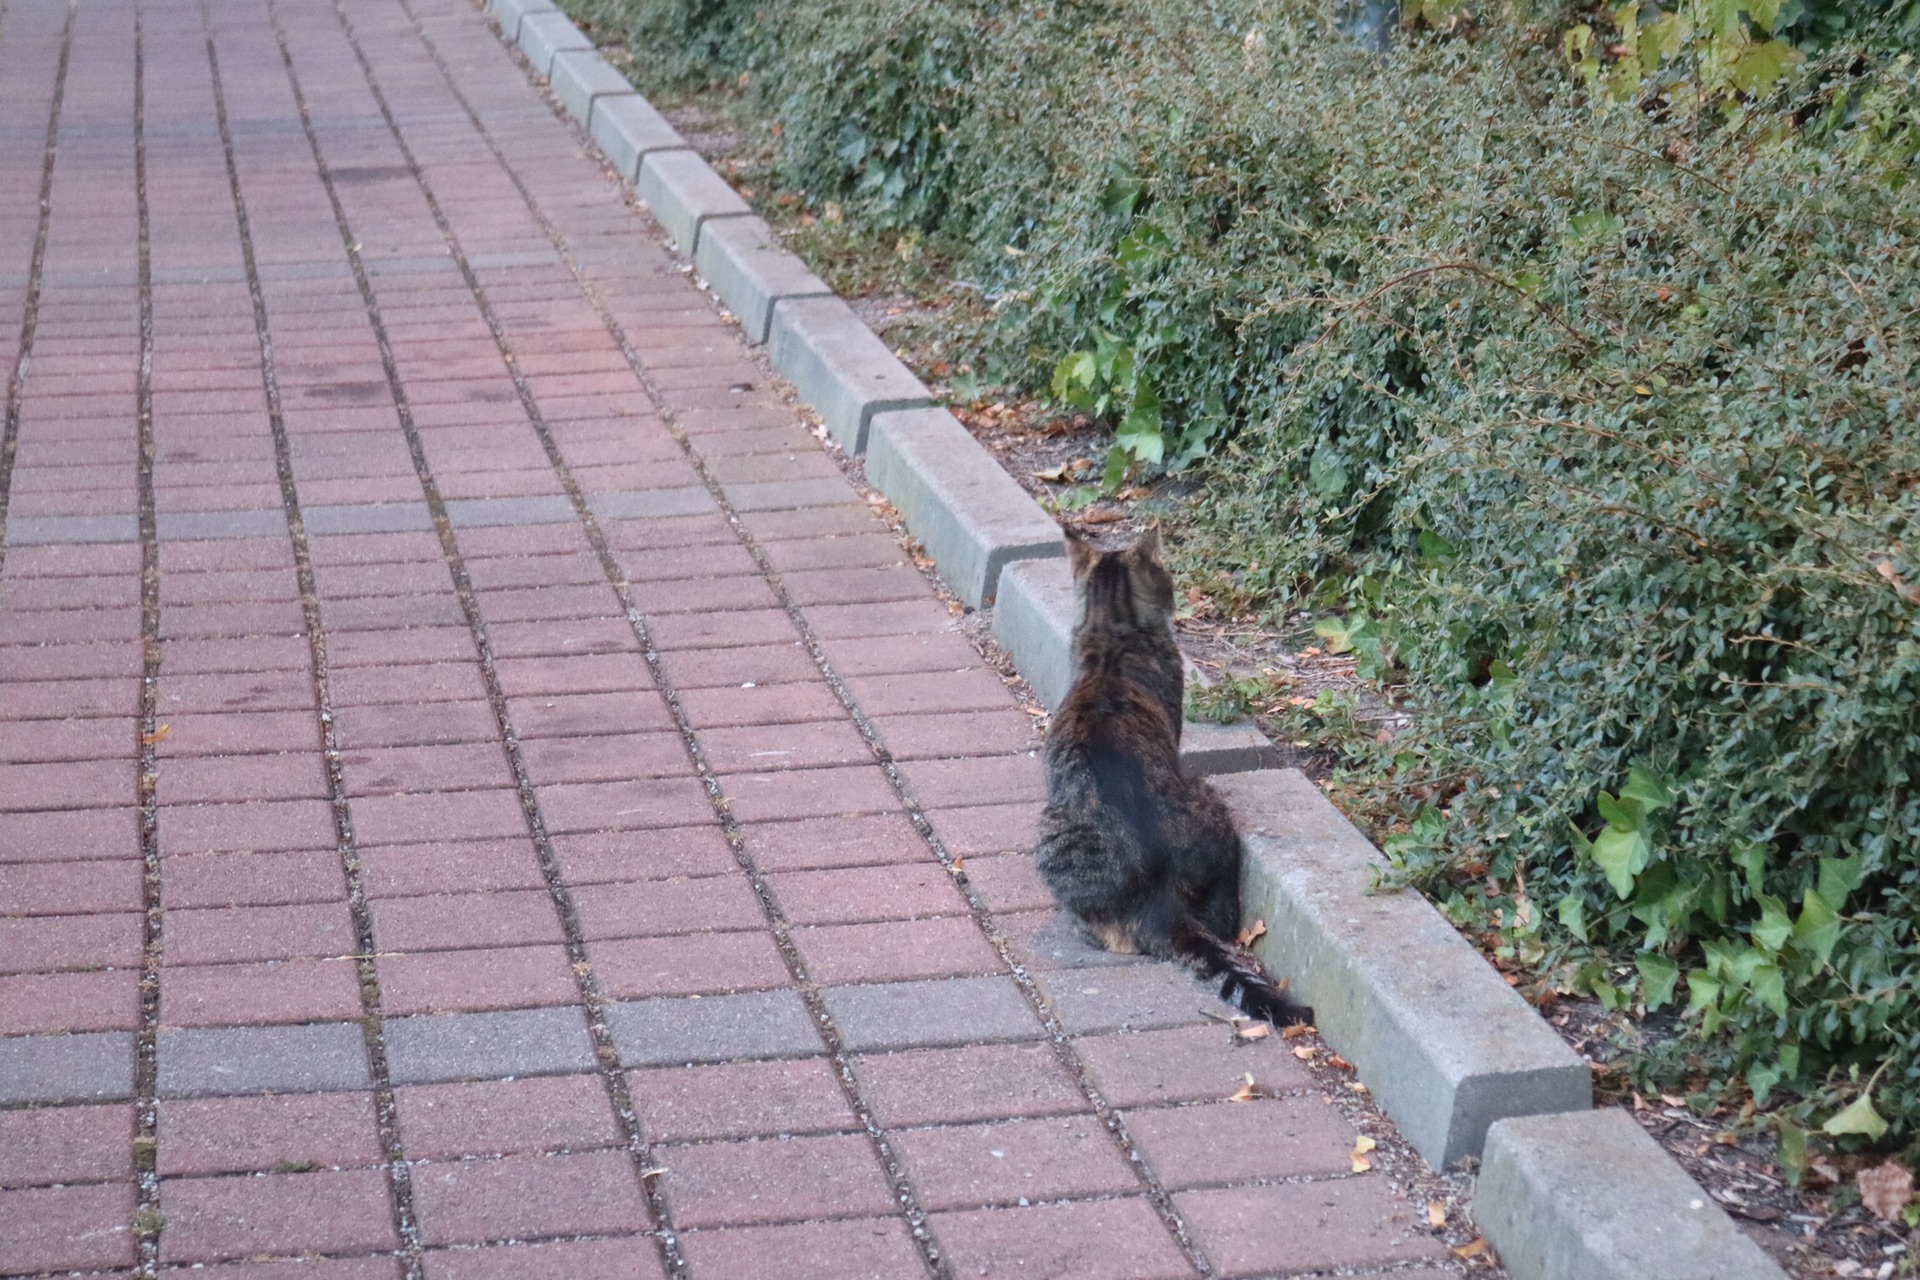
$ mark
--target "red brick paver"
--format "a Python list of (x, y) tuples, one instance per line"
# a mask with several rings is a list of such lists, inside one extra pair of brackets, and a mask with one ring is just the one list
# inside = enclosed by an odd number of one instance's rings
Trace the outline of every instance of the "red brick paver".
[[(4, 0), (0, 12), (0, 758), (0, 1275), (84, 1269), (249, 1280), (599, 1280), (604, 1277), (1217, 1276), (1447, 1261), (1408, 1203), (1381, 1176), (1350, 1173), (1351, 1130), (1277, 1039), (1243, 1049), (1199, 1013), (1162, 1030), (1067, 1036), (1017, 961), (1040, 943), (1048, 902), (1026, 856), (1043, 787), (1034, 724), (740, 338), (468, 0)], [(1225, 1102), (1249, 1071), (1276, 1097)], [(1061, 978), (1058, 947), (1033, 967)]]

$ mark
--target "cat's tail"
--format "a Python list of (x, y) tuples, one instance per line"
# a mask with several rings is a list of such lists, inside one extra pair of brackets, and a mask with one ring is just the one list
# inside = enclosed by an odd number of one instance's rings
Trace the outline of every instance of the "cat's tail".
[(1176, 957), (1196, 970), (1203, 979), (1221, 979), (1220, 998), (1249, 1015), (1281, 1027), (1314, 1022), (1313, 1009), (1289, 997), (1248, 960), (1228, 944), (1189, 919), (1174, 925), (1169, 939)]

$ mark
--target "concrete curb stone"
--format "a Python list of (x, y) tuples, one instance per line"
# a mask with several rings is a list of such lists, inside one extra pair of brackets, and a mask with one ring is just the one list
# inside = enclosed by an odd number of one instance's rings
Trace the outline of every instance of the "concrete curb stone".
[(1077, 608), (1070, 570), (1064, 559), (1022, 561), (1009, 566), (1001, 575), (992, 625), (993, 638), (1006, 650), (1040, 701), (1051, 712), (1064, 698), (1072, 682), (1071, 639)]
[(832, 296), (832, 290), (806, 267), (798, 257), (780, 246), (763, 218), (752, 216), (721, 218), (702, 228), (693, 260), (696, 270), (738, 319), (749, 341), (763, 345), (767, 340), (775, 304), (786, 298)]
[(1474, 1198), (1474, 1221), (1514, 1276), (1534, 1280), (1783, 1280), (1786, 1274), (1768, 1258), (1625, 1111), (1610, 1109), (1503, 1119), (1491, 1126)]
[(775, 305), (767, 352), (775, 368), (793, 384), (800, 398), (818, 411), (828, 431), (849, 453), (864, 453), (872, 416), (890, 410), (925, 407), (934, 403), (930, 392), (840, 298), (828, 297), (783, 299)]
[(1422, 1156), (1437, 1169), (1480, 1154), (1489, 1124), (1505, 1116), (1580, 1110), (1591, 1105), (1590, 1068), (1418, 893), (1370, 893), (1373, 872), (1385, 866), (1374, 848), (1301, 773), (1290, 769), (1231, 775), (1214, 780), (1241, 816), (1248, 850), (1242, 886), (1244, 915), (1267, 923), (1256, 951), (1315, 1011), (1318, 1024), (1329, 1043), (1355, 1066), (1373, 1094)]
[(878, 414), (870, 425), (866, 465), (866, 479), (892, 502), (960, 598), (973, 609), (993, 604), (1002, 568), (1017, 560), (1064, 557), (1065, 547), (1060, 528), (949, 411), (937, 407)]
[(537, 73), (543, 77), (550, 77), (554, 55), (564, 51), (593, 49), (592, 43), (560, 11), (546, 12), (529, 12), (522, 17), (517, 32), (517, 42)]
[(557, 7), (549, 0), (489, 0), (487, 12), (499, 25), (506, 41), (511, 44), (517, 43), (520, 24), (524, 16), (534, 13), (547, 13), (558, 12)]
[(589, 118), (589, 132), (624, 180), (637, 186), (641, 162), (654, 151), (687, 150), (687, 143), (643, 96), (632, 94), (627, 96), (596, 99)]
[(570, 114), (583, 124), (588, 124), (596, 99), (609, 96), (638, 96), (624, 77), (593, 50), (565, 50), (554, 55), (551, 65), (550, 82), (555, 97)]
[(654, 151), (641, 158), (636, 188), (681, 253), (690, 259), (694, 256), (701, 227), (707, 219), (752, 216), (750, 206), (696, 153), (690, 150)]

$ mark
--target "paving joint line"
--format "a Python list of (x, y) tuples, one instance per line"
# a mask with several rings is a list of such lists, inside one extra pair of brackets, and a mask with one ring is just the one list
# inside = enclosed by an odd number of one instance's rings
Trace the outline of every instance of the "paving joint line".
[[(1123, 1119), (1093, 1084), (1065, 1030), (1026, 969), (1014, 959), (1009, 942), (998, 929), (989, 910), (931, 824), (875, 728), (834, 669), (818, 637), (772, 567), (769, 557), (745, 526), (684, 431), (620, 324), (575, 258), (565, 238), (539, 206), (461, 92), (407, 0), (400, 0), (431, 53), (451, 93), (466, 107), (470, 118), (616, 343), (635, 376), (749, 554), (803, 640), (810, 657), (868, 745), (913, 826), (964, 894), (975, 924), (1006, 967), (1025, 1000), (1046, 1029), (1055, 1057), (1093, 1108), (1183, 1255), (1204, 1277), (1218, 1274), (1211, 1260), (1198, 1245), (1168, 1191), (1141, 1156)], [(578, 137), (580, 129), (547, 93), (542, 94), (548, 105)], [(630, 188), (622, 182), (622, 199), (640, 215)], [(604, 544), (594, 524), (588, 533), (598, 547)], [(525, 64), (518, 46), (508, 49), (515, 60)], [(742, 841), (735, 855), (750, 863)], [(584, 139), (590, 154), (598, 151), (597, 143)], [(653, 665), (653, 647), (642, 637)], [(757, 874), (751, 871), (757, 892), (762, 891)], [(704, 778), (711, 772), (698, 760)], [(583, 520), (592, 521), (582, 502)], [(808, 983), (810, 1008), (815, 993)]]
[(361, 1026), (367, 1057), (389, 1201), (404, 1280), (423, 1280), (422, 1247), (409, 1163), (400, 1137), (394, 1088), (385, 1044), (383, 1001), (375, 958), (375, 940), (332, 710), (330, 670), (316, 579), (294, 472), (268, 312), (232, 135), (208, 0), (199, 1), (216, 115), (259, 349), (259, 369), (274, 448), (276, 472), (293, 559), (308, 647), (328, 797), (356, 940), (354, 960), (362, 1013)]
[(133, 1166), (136, 1176), (136, 1204), (130, 1225), (136, 1249), (135, 1275), (145, 1280), (158, 1275), (162, 1217), (157, 1159), (158, 1030), (164, 937), (157, 797), (157, 699), (162, 653), (159, 637), (159, 558), (154, 470), (155, 460), (153, 396), (154, 323), (151, 226), (145, 130), (145, 34), (141, 10), (136, 3), (133, 15), (133, 149), (137, 226), (139, 360), (136, 378), (137, 485), (141, 562), (141, 617), (142, 677), (134, 730), (138, 826), (141, 855), (142, 937), (138, 1027), (135, 1033)]
[(21, 419), (21, 403), (38, 329), (38, 315), (44, 280), (44, 267), (50, 230), (53, 180), (58, 148), (59, 129), (69, 68), (76, 4), (69, 0), (45, 137), (38, 207), (38, 220), (30, 263), (17, 352), (7, 387), (4, 423), (0, 427), (0, 570), (4, 569), (8, 546), (6, 536)]
[[(379, 89), (373, 70), (354, 42), (370, 87), (388, 115), (392, 132), (491, 333), (533, 429), (574, 509), (605, 576), (640, 646), (661, 700), (666, 705), (737, 865), (747, 877), (780, 954), (824, 1042), (838, 1083), (851, 1109), (864, 1128), (926, 1267), (937, 1280), (949, 1280), (952, 1274), (926, 1224), (926, 1214), (892, 1146), (861, 1091), (841, 1035), (793, 939), (791, 927), (746, 846), (745, 837), (661, 659), (642, 611), (633, 603), (630, 588), (583, 491), (553, 437), (477, 275), (420, 170)], [(517, 173), (507, 166), (464, 94), (460, 92), (418, 16), (400, 0), (444, 82), (552, 240), (556, 235), (540, 210), (531, 203)], [(588, 296), (604, 322), (612, 322), (595, 297)], [(353, 27), (336, 0), (335, 10), (350, 33)], [(558, 239), (555, 248), (572, 265)], [(621, 333), (622, 348), (630, 351)]]
[[(637, 1117), (604, 1012), (607, 1001), (594, 972), (574, 902), (565, 881), (513, 727), (485, 623), (446, 506), (424, 448), (375, 292), (314, 125), (274, 2), (268, 8), (309, 143), (358, 286), (409, 452), (479, 659), (483, 681), (547, 889), (561, 923), (570, 966), (595, 1051), (596, 1069), (623, 1136), (638, 1187), (655, 1226), (652, 1235), (668, 1273), (680, 1280), (689, 1274), (664, 1196), (657, 1187), (648, 1144)], [(344, 12), (334, 10), (390, 131), (399, 136), (391, 111), (376, 85)], [(401, 150), (438, 220), (442, 217), (404, 143)]]

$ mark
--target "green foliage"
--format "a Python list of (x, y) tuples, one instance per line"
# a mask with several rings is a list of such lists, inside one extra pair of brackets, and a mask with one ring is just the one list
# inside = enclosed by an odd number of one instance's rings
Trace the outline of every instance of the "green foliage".
[[(1311, 604), (1369, 671), (1404, 684), (1416, 723), (1366, 762), (1398, 872), (1552, 980), (1620, 1006), (1676, 1007), (1755, 1096), (1804, 1100), (1790, 1123), (1848, 1143), (1920, 1129), (1920, 545), (1920, 432), (1915, 429), (1920, 367), (1920, 71), (1894, 49), (1909, 7), (1699, 4), (1601, 15), (1498, 13), (1375, 55), (1347, 43), (1309, 0), (1064, 0), (1040, 3), (841, 0), (753, 13), (737, 62), (784, 125), (786, 177), (814, 200), (846, 200), (848, 217), (937, 236), (999, 311), (997, 358), (1029, 385), (1112, 425), (1118, 471), (1186, 467), (1202, 482), (1182, 553), (1282, 609)], [(629, 0), (637, 12), (695, 10), (683, 0)]]

